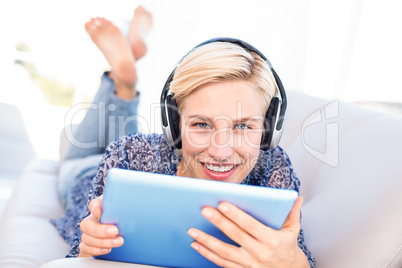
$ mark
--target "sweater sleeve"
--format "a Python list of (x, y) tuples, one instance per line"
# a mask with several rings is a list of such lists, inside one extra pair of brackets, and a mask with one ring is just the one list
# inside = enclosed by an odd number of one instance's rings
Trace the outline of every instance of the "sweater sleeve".
[[(82, 233), (79, 227), (81, 221), (89, 215), (88, 205), (90, 201), (102, 195), (104, 189), (107, 173), (109, 169), (119, 166), (119, 156), (122, 155), (119, 149), (119, 147), (122, 142), (118, 140), (111, 143), (107, 148), (105, 153), (100, 162), (95, 175), (89, 184), (87, 188), (89, 188), (89, 192), (83, 193), (81, 195), (80, 207), (75, 209), (80, 210), (77, 212), (78, 216), (78, 221), (76, 221), (76, 226), (72, 230), (74, 234), (73, 239), (71, 243), (71, 248), (69, 253), (66, 257), (68, 258), (73, 257), (78, 257), (79, 253), (80, 253), (79, 246), (81, 242), (81, 237)], [(79, 187), (82, 188), (82, 185)]]
[[(272, 164), (267, 186), (272, 187), (278, 188), (291, 189), (299, 192), (300, 186), (300, 181), (297, 176), (293, 169), (291, 162), (288, 156), (282, 148), (278, 147), (271, 151), (270, 155), (269, 160)], [(304, 231), (301, 229), (299, 233), (298, 240), (298, 246), (302, 249), (306, 256), (308, 260), (311, 267), (315, 267), (315, 260), (313, 257), (304, 240)]]
[(66, 257), (77, 257), (79, 254), (79, 245), (81, 242), (81, 232), (79, 229), (80, 222), (90, 214), (88, 208), (89, 202), (101, 196), (104, 192), (108, 171), (112, 168), (139, 170), (151, 172), (157, 172), (165, 168), (166, 164), (164, 164), (167, 160), (170, 151), (165, 149), (166, 144), (160, 135), (151, 135), (135, 134), (133, 135), (124, 136), (113, 142), (108, 146), (104, 155), (100, 162), (95, 175), (92, 180), (86, 199), (86, 205), (83, 205), (80, 209), (79, 220), (75, 229), (76, 236), (75, 234), (70, 252)]

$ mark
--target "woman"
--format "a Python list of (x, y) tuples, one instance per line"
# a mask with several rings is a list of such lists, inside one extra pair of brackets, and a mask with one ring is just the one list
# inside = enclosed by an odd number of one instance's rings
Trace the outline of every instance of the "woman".
[[(82, 232), (81, 242), (77, 241), (72, 251), (73, 255), (90, 256), (106, 254), (113, 248), (121, 246), (124, 242), (115, 225), (99, 224), (102, 196), (108, 169), (113, 167), (182, 176), (271, 187), (299, 190), (299, 181), (294, 173), (286, 153), (279, 146), (266, 151), (260, 149), (267, 149), (266, 140), (273, 133), (265, 133), (275, 129), (269, 118), (280, 116), (268, 108), (273, 105), (278, 108), (279, 104), (272, 105), (271, 99), (277, 100), (275, 96), (280, 96), (274, 75), (262, 54), (253, 48), (237, 40), (228, 39), (211, 41), (197, 47), (184, 57), (172, 74), (166, 86), (172, 93), (172, 100), (167, 100), (168, 113), (174, 112), (177, 103), (179, 115), (168, 116), (171, 120), (167, 136), (154, 134), (150, 135), (135, 134), (123, 137), (110, 144), (98, 168), (97, 174), (94, 179), (87, 213), (79, 225)], [(300, 229), (300, 208), (303, 200), (299, 197), (280, 231), (276, 231), (264, 225), (229, 203), (223, 201), (217, 208), (207, 207), (202, 209), (201, 214), (241, 246), (235, 247), (218, 240), (194, 228), (189, 229), (188, 233), (195, 241), (190, 245), (202, 255), (218, 265), (226, 267), (305, 267), (314, 266), (314, 260), (303, 242), (303, 233)], [(180, 122), (177, 129), (175, 121)]]

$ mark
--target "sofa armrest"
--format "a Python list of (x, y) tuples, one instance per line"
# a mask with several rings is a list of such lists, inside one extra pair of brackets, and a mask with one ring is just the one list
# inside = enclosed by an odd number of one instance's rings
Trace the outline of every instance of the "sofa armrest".
[(56, 161), (44, 160), (35, 160), (24, 172), (17, 182), (12, 195), (7, 204), (2, 216), (0, 224), (0, 267), (38, 267), (43, 264), (52, 260), (64, 257), (68, 252), (70, 247), (63, 240), (49, 220), (61, 216), (64, 210), (59, 198), (57, 188), (57, 176), (58, 164)]
[(111, 261), (101, 260), (90, 258), (65, 258), (63, 259), (58, 259), (45, 264), (40, 268), (68, 268), (72, 267), (79, 268), (111, 268), (109, 267), (118, 268), (157, 268), (157, 266), (152, 266), (137, 264)]

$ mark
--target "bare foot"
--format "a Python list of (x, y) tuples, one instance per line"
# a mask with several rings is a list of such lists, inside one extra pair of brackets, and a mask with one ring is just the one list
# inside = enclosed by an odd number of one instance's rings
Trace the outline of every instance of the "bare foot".
[(151, 13), (146, 10), (141, 6), (139, 6), (135, 9), (134, 13), (127, 36), (127, 39), (131, 47), (133, 53), (136, 60), (138, 60), (146, 54), (147, 50), (146, 45), (144, 41), (145, 38), (148, 34), (152, 27), (152, 17)]
[(137, 77), (136, 75), (135, 60), (129, 45), (119, 29), (111, 22), (103, 18), (94, 18), (85, 24), (85, 28), (93, 41), (104, 55), (111, 66), (112, 70), (112, 77), (116, 84), (116, 94), (125, 99), (131, 99), (136, 96), (136, 92), (134, 89)]

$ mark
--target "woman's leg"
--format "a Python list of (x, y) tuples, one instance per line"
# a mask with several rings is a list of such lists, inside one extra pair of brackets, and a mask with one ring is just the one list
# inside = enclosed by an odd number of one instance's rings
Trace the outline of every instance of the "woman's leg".
[(152, 14), (140, 6), (135, 9), (133, 17), (131, 21), (129, 30), (127, 34), (127, 40), (131, 47), (134, 56), (137, 61), (144, 56), (147, 52), (147, 48), (145, 42), (146, 37), (149, 33), (152, 27)]
[(65, 157), (66, 160), (85, 157), (90, 155), (103, 153), (107, 145), (112, 141), (123, 135), (137, 132), (137, 121), (138, 93), (135, 89), (136, 80), (135, 55), (139, 58), (145, 55), (146, 51), (146, 47), (143, 40), (144, 36), (144, 28), (149, 27), (148, 32), (152, 24), (152, 18), (150, 13), (146, 11), (140, 6), (135, 11), (128, 35), (126, 40), (122, 35), (119, 29), (108, 20), (101, 18), (93, 19), (84, 26), (94, 42), (103, 53), (110, 64), (112, 69), (111, 73), (106, 73), (102, 76), (100, 87), (84, 118), (70, 139), (70, 147)]
[[(119, 30), (110, 22), (104, 19), (96, 18), (86, 24), (86, 28), (93, 41), (103, 53), (111, 66), (112, 72), (103, 74), (100, 87), (83, 120), (79, 125), (70, 141), (71, 145), (60, 167), (59, 174), (59, 190), (66, 212), (61, 218), (52, 221), (62, 236), (72, 247), (71, 256), (74, 256), (74, 252), (78, 252), (78, 245), (75, 241), (80, 241), (81, 232), (77, 223), (82, 217), (86, 212), (88, 193), (91, 188), (91, 182), (96, 172), (98, 164), (106, 146), (113, 140), (122, 135), (137, 132), (137, 124), (136, 119), (139, 93), (135, 90), (136, 78), (135, 60), (145, 55), (146, 47), (140, 36), (135, 36), (138, 31), (134, 28), (140, 23), (131, 23), (129, 36), (125, 39)], [(133, 21), (142, 19), (151, 20), (150, 14), (141, 8), (137, 8), (134, 14)], [(147, 14), (141, 17), (137, 14)]]
[(112, 141), (123, 135), (137, 132), (137, 124), (136, 119), (139, 96), (131, 100), (125, 100), (116, 95), (116, 85), (110, 77), (110, 73), (104, 73), (101, 79), (101, 84), (82, 121), (73, 132), (72, 135), (66, 135), (68, 141), (70, 145), (64, 160), (68, 160), (85, 157), (96, 154), (103, 154), (106, 146)]

